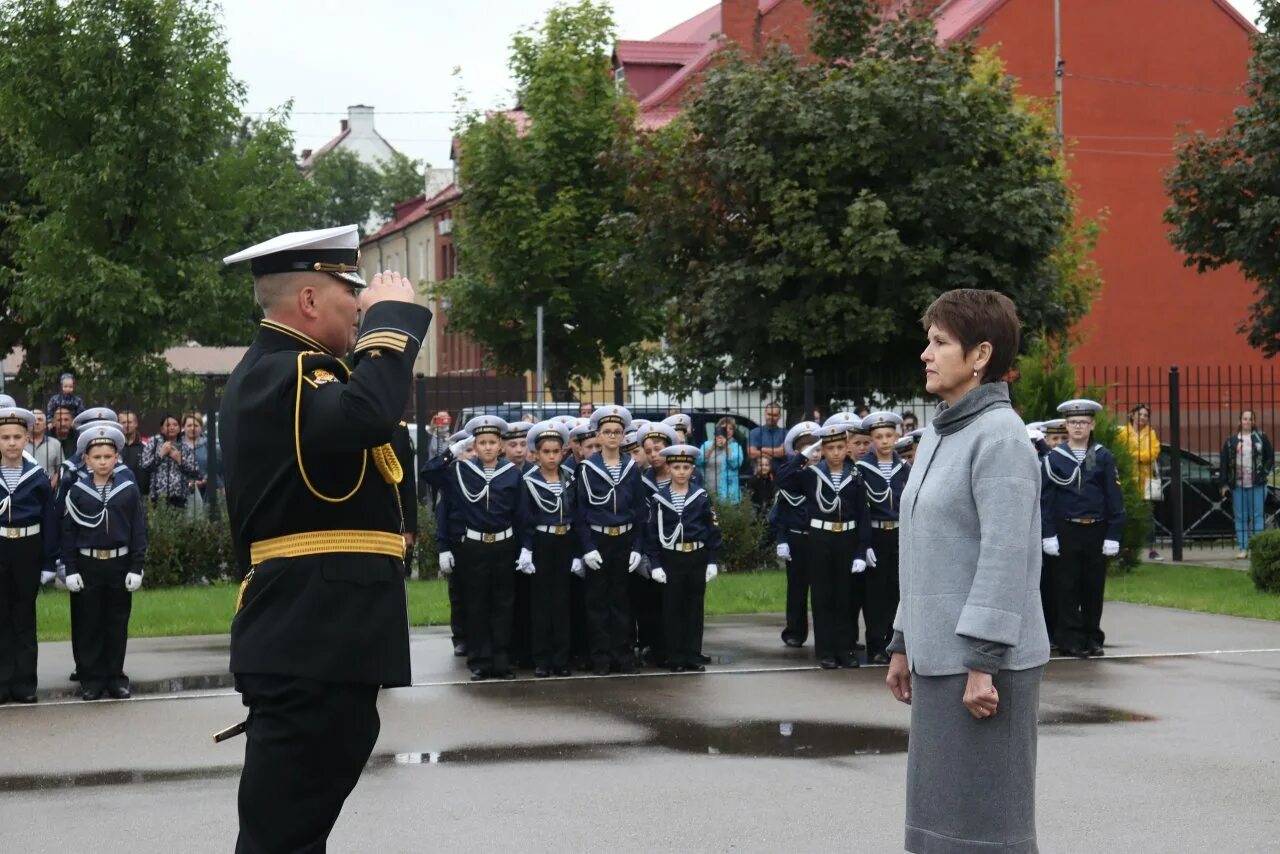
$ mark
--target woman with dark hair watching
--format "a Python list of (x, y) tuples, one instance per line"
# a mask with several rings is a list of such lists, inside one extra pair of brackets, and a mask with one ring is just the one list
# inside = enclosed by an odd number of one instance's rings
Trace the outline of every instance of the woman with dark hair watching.
[(180, 424), (177, 418), (167, 414), (162, 420), (159, 432), (148, 440), (141, 457), (141, 467), (150, 474), (150, 496), (153, 502), (164, 501), (174, 507), (185, 508), (189, 491), (189, 482), (203, 477), (196, 460), (194, 446), (179, 441)]
[(1003, 851), (1028, 853), (1037, 851), (1034, 813), (1039, 685), (1049, 649), (1039, 590), (1041, 560), (1039, 461), (1002, 380), (1019, 351), (1020, 323), (1013, 301), (994, 291), (964, 289), (943, 293), (921, 318), (929, 339), (922, 357), (927, 390), (943, 400), (925, 431), (900, 504), (900, 603), (888, 650), (892, 655), (886, 681), (895, 698), (912, 706), (908, 763), (905, 849), (911, 852)]
[(1239, 559), (1247, 557), (1250, 538), (1264, 529), (1264, 503), (1268, 481), (1274, 469), (1274, 449), (1269, 439), (1256, 425), (1256, 416), (1253, 410), (1247, 409), (1241, 412), (1237, 431), (1226, 439), (1220, 457), (1220, 467), (1223, 495), (1231, 494), (1233, 498), (1233, 512)]

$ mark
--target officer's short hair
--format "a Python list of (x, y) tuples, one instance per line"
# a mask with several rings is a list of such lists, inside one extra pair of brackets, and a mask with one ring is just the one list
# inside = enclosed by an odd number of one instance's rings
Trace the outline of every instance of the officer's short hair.
[(1009, 371), (1019, 352), (1021, 324), (1013, 300), (997, 291), (978, 289), (955, 289), (942, 294), (930, 305), (921, 318), (922, 325), (926, 332), (934, 324), (957, 338), (966, 355), (984, 341), (992, 345), (992, 354), (982, 377), (984, 383), (1001, 381)]
[(257, 303), (265, 312), (277, 306), (285, 299), (294, 294), (304, 280), (297, 273), (275, 273), (257, 276), (254, 280), (254, 295)]

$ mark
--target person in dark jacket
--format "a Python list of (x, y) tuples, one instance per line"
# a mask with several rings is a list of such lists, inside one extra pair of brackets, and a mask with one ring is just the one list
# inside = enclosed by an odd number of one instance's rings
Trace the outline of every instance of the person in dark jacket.
[[(781, 635), (785, 646), (795, 648), (802, 647), (809, 636), (809, 618), (808, 509), (803, 492), (778, 488), (769, 517), (776, 541), (776, 555), (786, 566), (787, 583), (786, 602), (786, 623)], [(784, 461), (779, 467), (775, 480), (775, 486), (790, 471), (799, 469), (805, 462), (803, 452), (817, 440), (815, 433), (822, 426), (815, 421), (803, 421), (790, 428), (784, 440)]]
[(140, 493), (144, 496), (149, 496), (150, 472), (142, 466), (142, 455), (145, 448), (145, 438), (139, 433), (139, 418), (136, 411), (125, 409), (118, 412), (119, 420), (125, 439), (125, 445), (121, 452), (121, 462), (131, 470), (138, 484)]
[(869, 664), (889, 664), (887, 646), (892, 637), (892, 624), (899, 601), (899, 517), (900, 499), (910, 473), (910, 467), (895, 451), (902, 419), (895, 413), (883, 411), (869, 414), (861, 427), (870, 434), (873, 448), (857, 462), (865, 487), (869, 505), (870, 546), (867, 551), (866, 596), (865, 600), (867, 653)]
[(1269, 479), (1274, 469), (1274, 449), (1268, 437), (1256, 427), (1256, 417), (1253, 409), (1241, 411), (1238, 431), (1227, 438), (1220, 454), (1220, 473), (1223, 495), (1232, 494), (1233, 510), (1239, 558), (1247, 558), (1250, 538), (1264, 528), (1264, 503)]

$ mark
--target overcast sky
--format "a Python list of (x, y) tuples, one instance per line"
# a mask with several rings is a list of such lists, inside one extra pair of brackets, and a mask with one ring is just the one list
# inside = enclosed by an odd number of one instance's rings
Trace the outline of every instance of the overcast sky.
[[(457, 92), (465, 89), (471, 103), (480, 108), (509, 106), (511, 87), (507, 64), (511, 37), (520, 28), (541, 21), (552, 0), (308, 0), (222, 0), (233, 74), (248, 86), (248, 111), (263, 112), (293, 100), (292, 126), (299, 148), (317, 148), (334, 135), (348, 105), (362, 103), (375, 106), (377, 128), (397, 149), (437, 166), (446, 166)], [(648, 39), (714, 5), (717, 0), (613, 0), (618, 36), (624, 39)], [(1257, 0), (1231, 0), (1251, 21), (1257, 15)]]

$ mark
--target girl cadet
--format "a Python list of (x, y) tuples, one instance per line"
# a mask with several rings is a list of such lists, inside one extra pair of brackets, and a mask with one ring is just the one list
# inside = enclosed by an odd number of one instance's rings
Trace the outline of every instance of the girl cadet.
[[(794, 492), (779, 487), (769, 519), (774, 531), (777, 544), (776, 555), (786, 566), (787, 589), (786, 600), (786, 623), (782, 633), (782, 640), (787, 647), (799, 648), (808, 640), (809, 624), (808, 514), (804, 494), (798, 490)], [(783, 442), (785, 456), (775, 475), (776, 482), (780, 484), (784, 476), (799, 469), (805, 461), (802, 453), (817, 440), (815, 433), (821, 426), (815, 421), (803, 421), (790, 428)]]
[(50, 481), (43, 468), (22, 454), (36, 423), (36, 415), (28, 410), (10, 406), (0, 409), (0, 705), (11, 700), (22, 703), (36, 703), (37, 672), (36, 597), (40, 584), (53, 580), (59, 540), (58, 507)]
[(899, 599), (899, 513), (900, 501), (911, 467), (901, 459), (894, 449), (903, 419), (895, 413), (882, 411), (869, 414), (862, 422), (862, 428), (869, 433), (874, 448), (857, 462), (864, 483), (869, 504), (871, 546), (867, 551), (867, 561), (865, 610), (867, 615), (866, 640), (868, 663), (889, 664), (889, 656), (886, 649), (892, 635), (892, 625)]
[(519, 563), (531, 580), (530, 620), (532, 632), (532, 654), (536, 677), (569, 676), (570, 634), (570, 583), (572, 563), (576, 554), (577, 543), (572, 534), (573, 494), (573, 471), (562, 463), (563, 450), (568, 442), (568, 429), (563, 425), (543, 420), (528, 431), (528, 446), (536, 465), (524, 474), (523, 481)]
[(147, 544), (147, 530), (142, 498), (134, 481), (121, 478), (114, 471), (125, 440), (122, 432), (110, 425), (87, 425), (77, 440), (77, 450), (88, 466), (67, 494), (61, 534), (61, 552), (66, 571), (66, 586), (80, 602), (72, 611), (72, 628), (78, 659), (78, 670), (83, 700), (98, 700), (105, 692), (114, 699), (129, 698), (129, 681), (123, 670), (132, 593), (141, 588)]
[(662, 585), (664, 634), (667, 644), (667, 663), (672, 672), (705, 671), (701, 656), (705, 586), (718, 575), (717, 558), (721, 537), (714, 509), (705, 490), (691, 483), (694, 464), (700, 450), (688, 445), (674, 445), (660, 450), (672, 477), (652, 498), (646, 540), (653, 581)]
[(590, 425), (598, 435), (602, 450), (581, 462), (576, 473), (577, 510), (574, 523), (577, 530), (586, 568), (586, 606), (590, 635), (590, 655), (595, 675), (606, 675), (610, 672), (634, 673), (635, 663), (631, 648), (631, 622), (628, 576), (639, 567), (643, 542), (643, 526), (647, 516), (647, 503), (639, 467), (619, 449), (631, 421), (630, 411), (619, 405), (607, 405), (594, 410)]
[(1106, 572), (1106, 558), (1118, 555), (1125, 515), (1115, 458), (1106, 448), (1093, 441), (1094, 414), (1103, 408), (1096, 401), (1077, 399), (1062, 403), (1057, 409), (1066, 419), (1067, 441), (1044, 458), (1041, 501), (1043, 553), (1058, 558), (1053, 568), (1058, 615), (1054, 625), (1054, 638), (1061, 652), (1075, 657), (1103, 656), (1104, 634), (1100, 628)]
[[(663, 589), (650, 575), (648, 555), (642, 557), (641, 565), (633, 575), (631, 583), (631, 603), (641, 661), (659, 667), (666, 661), (666, 646), (664, 642)], [(642, 478), (650, 508), (657, 493), (670, 483), (671, 477), (667, 461), (661, 454), (665, 448), (680, 444), (675, 429), (663, 422), (640, 422), (635, 434), (646, 463)]]
[(865, 551), (869, 543), (868, 528), (869, 516), (865, 487), (855, 468), (847, 460), (846, 436), (849, 428), (844, 422), (822, 427), (816, 434), (822, 445), (809, 448), (804, 457), (817, 462), (788, 472), (780, 481), (779, 488), (804, 494), (809, 516), (809, 565), (814, 617), (815, 654), (822, 668), (857, 667), (859, 663), (852, 653), (854, 639), (849, 606), (851, 574), (859, 575), (866, 571)]
[(492, 678), (514, 678), (508, 657), (513, 614), (514, 574), (517, 546), (515, 532), (522, 480), (517, 465), (500, 460), (501, 437), (507, 430), (507, 423), (494, 415), (473, 417), (464, 428), (474, 441), (475, 459), (460, 459), (465, 439), (422, 467), (422, 479), (433, 487), (443, 490), (451, 513), (457, 513), (462, 533), (450, 544), (457, 573), (463, 586), (466, 621), (467, 658), (473, 682)]

